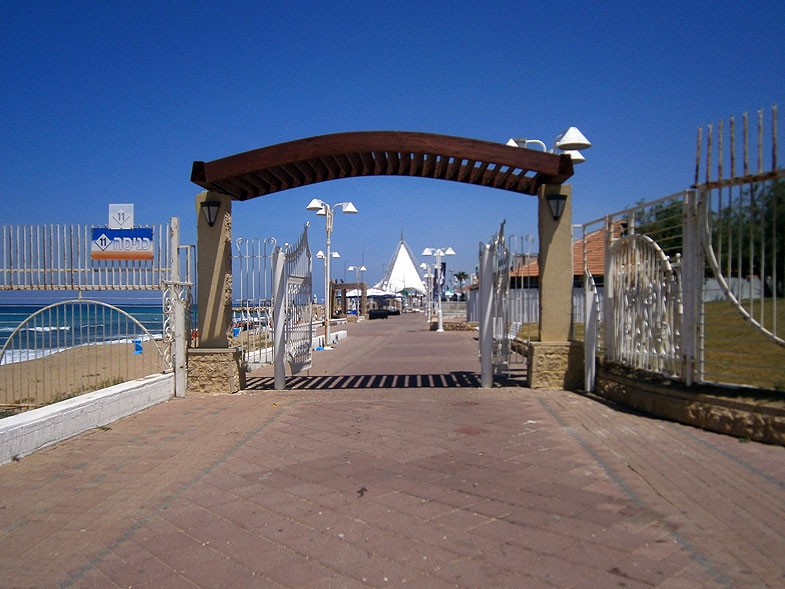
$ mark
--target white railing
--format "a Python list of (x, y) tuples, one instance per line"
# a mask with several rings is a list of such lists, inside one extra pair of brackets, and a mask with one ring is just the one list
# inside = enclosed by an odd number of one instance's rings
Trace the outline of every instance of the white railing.
[(171, 278), (170, 224), (161, 224), (136, 228), (147, 230), (144, 235), (152, 235), (150, 258), (142, 260), (100, 259), (94, 257), (93, 232), (96, 227), (80, 225), (31, 225), (3, 226), (0, 237), (0, 290), (158, 290), (164, 288), (164, 282)]

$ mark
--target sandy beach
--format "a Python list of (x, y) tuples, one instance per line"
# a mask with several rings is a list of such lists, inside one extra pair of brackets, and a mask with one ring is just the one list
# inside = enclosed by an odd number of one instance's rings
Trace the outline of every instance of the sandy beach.
[(0, 405), (7, 408), (13, 405), (28, 408), (47, 404), (70, 397), (152, 374), (160, 373), (163, 369), (162, 358), (152, 341), (142, 342), (142, 354), (134, 354), (135, 344), (130, 342), (107, 343), (78, 346), (35, 359), (0, 365)]

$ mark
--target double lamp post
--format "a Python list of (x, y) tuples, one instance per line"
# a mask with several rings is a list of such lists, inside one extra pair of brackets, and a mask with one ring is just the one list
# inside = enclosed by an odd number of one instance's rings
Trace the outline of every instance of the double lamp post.
[(340, 206), (343, 213), (354, 214), (358, 213), (357, 208), (350, 202), (342, 202), (331, 205), (315, 198), (307, 205), (306, 210), (315, 211), (317, 215), (326, 217), (326, 239), (325, 270), (325, 336), (324, 349), (331, 349), (330, 330), (332, 313), (331, 308), (330, 275), (330, 264), (332, 255), (331, 250), (331, 236), (333, 225), (333, 220), (335, 209)]

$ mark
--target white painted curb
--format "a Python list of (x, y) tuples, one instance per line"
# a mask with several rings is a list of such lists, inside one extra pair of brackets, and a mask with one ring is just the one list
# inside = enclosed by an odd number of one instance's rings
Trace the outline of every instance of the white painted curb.
[(16, 415), (0, 419), (0, 464), (4, 464), (16, 458), (20, 458), (48, 446), (94, 428), (102, 426), (172, 398), (174, 394), (174, 375), (170, 373), (150, 376), (116, 385)]

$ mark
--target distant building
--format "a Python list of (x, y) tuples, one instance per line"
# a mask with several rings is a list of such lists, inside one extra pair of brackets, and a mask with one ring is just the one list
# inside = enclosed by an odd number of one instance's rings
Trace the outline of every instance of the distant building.
[[(586, 266), (593, 276), (598, 287), (604, 285), (605, 267), (605, 228), (603, 227), (573, 242), (573, 286), (578, 287), (582, 286), (584, 270), (584, 254), (586, 261)], [(538, 257), (535, 253), (528, 261), (525, 255), (515, 257), (515, 261), (521, 260), (519, 264), (514, 263), (513, 268), (510, 273), (511, 288), (539, 288), (539, 266)], [(613, 236), (616, 240), (624, 233), (624, 222), (618, 221), (613, 224)]]
[(416, 259), (404, 239), (403, 233), (382, 278), (373, 288), (392, 293), (401, 293), (405, 291), (409, 294), (426, 294), (426, 287), (417, 269)]

